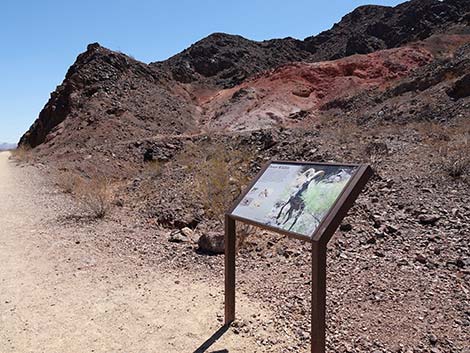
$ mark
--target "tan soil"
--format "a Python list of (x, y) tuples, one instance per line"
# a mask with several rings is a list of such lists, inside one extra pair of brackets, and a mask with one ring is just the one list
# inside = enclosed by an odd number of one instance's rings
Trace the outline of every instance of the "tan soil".
[[(19, 167), (9, 160), (9, 152), (0, 153), (0, 352), (40, 353), (107, 352), (203, 352), (199, 347), (221, 327), (221, 315), (223, 311), (223, 280), (219, 279), (210, 286), (197, 282), (197, 275), (190, 273), (185, 277), (147, 267), (132, 257), (118, 254), (111, 256), (98, 250), (80, 227), (74, 226), (65, 229), (57, 224), (57, 218), (72, 202), (40, 181), (36, 170), (31, 167)], [(276, 334), (261, 327), (255, 334), (239, 335), (230, 328), (207, 352), (249, 352), (282, 351), (281, 347), (265, 346), (259, 342)], [(262, 320), (268, 322), (273, 315), (245, 297), (238, 295), (238, 311), (240, 317), (249, 319), (254, 312), (261, 313)], [(77, 245), (74, 239), (83, 239)]]

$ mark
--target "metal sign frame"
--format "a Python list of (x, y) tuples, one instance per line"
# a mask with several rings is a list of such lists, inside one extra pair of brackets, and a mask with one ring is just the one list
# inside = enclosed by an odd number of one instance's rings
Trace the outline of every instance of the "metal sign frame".
[[(312, 243), (312, 286), (311, 319), (311, 353), (325, 353), (325, 338), (326, 326), (325, 322), (326, 304), (326, 258), (327, 244), (352, 206), (369, 179), (374, 173), (369, 165), (359, 164), (326, 163), (295, 161), (280, 161), (272, 160), (265, 164), (243, 193), (237, 199), (225, 215), (225, 324), (230, 325), (235, 319), (235, 275), (236, 243), (236, 220), (255, 226)], [(310, 165), (356, 167), (356, 169), (336, 200), (313, 233), (310, 237), (301, 234), (271, 226), (232, 214), (234, 210), (271, 164)]]

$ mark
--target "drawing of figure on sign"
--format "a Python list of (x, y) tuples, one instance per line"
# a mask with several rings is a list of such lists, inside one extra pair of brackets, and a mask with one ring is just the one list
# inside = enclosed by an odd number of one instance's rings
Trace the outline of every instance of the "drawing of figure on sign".
[(282, 204), (282, 205), (276, 218), (277, 225), (283, 225), (290, 223), (288, 230), (292, 230), (305, 208), (305, 203), (302, 195), (309, 187), (312, 182), (317, 178), (325, 174), (322, 170), (317, 171), (313, 168), (309, 168), (304, 172), (300, 174), (296, 180), (294, 180), (291, 190), (291, 194), (286, 202)]

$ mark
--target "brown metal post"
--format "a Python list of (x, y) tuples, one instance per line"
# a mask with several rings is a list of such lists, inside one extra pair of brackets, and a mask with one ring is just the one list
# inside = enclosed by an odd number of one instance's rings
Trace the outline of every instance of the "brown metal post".
[(311, 314), (311, 353), (325, 353), (325, 347), (326, 325), (325, 321), (326, 317), (326, 244), (319, 242), (312, 242), (312, 291)]
[(236, 227), (235, 220), (228, 215), (225, 215), (225, 286), (225, 324), (228, 325), (235, 320), (235, 267), (236, 245)]

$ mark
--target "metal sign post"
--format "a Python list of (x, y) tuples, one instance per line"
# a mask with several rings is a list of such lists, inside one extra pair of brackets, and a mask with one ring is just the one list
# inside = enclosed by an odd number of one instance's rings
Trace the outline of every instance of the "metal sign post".
[(235, 320), (235, 271), (236, 267), (235, 265), (236, 243), (236, 221), (226, 214), (225, 219), (225, 293), (225, 324), (227, 325)]
[(264, 166), (249, 186), (234, 204), (225, 216), (225, 324), (230, 325), (235, 319), (235, 305), (236, 233), (236, 220), (312, 243), (312, 291), (311, 314), (311, 353), (325, 353), (326, 321), (326, 256), (328, 243), (372, 174), (372, 169), (367, 165), (277, 161), (272, 161)]

